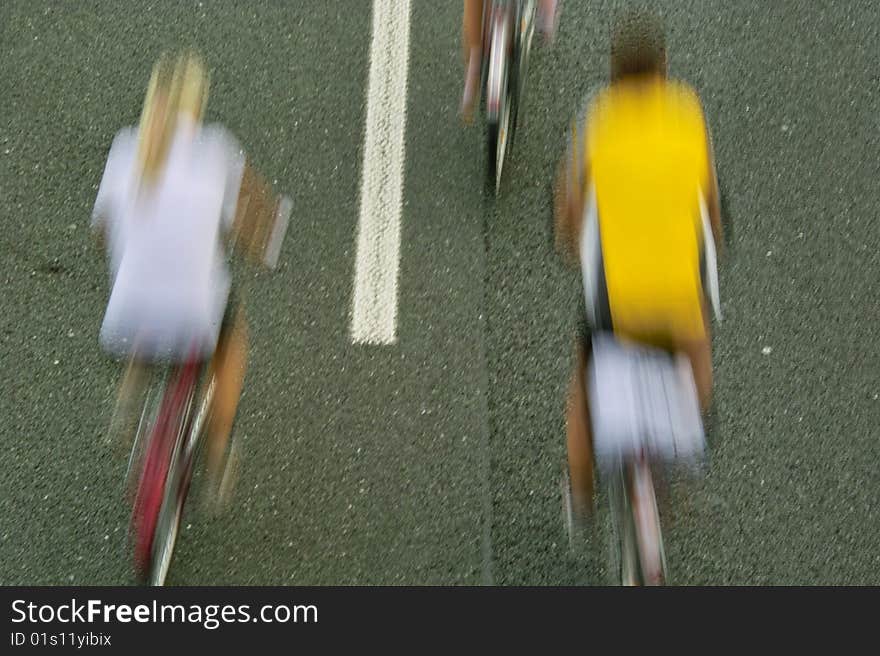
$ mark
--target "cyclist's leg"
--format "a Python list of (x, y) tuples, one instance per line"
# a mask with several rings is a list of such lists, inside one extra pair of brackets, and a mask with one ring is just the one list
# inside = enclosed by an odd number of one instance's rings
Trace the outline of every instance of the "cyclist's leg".
[(247, 325), (243, 312), (239, 306), (230, 301), (223, 323), (216, 351), (212, 360), (211, 370), (215, 381), (215, 392), (208, 430), (207, 453), (208, 472), (218, 486), (224, 463), (224, 456), (235, 418), (242, 388), (247, 364)]
[(484, 0), (464, 0), (463, 21), (463, 50), (465, 65), (465, 84), (461, 106), (461, 110), (464, 120), (469, 123), (473, 120), (473, 113), (479, 94), (482, 58), (482, 25), (484, 6)]
[(698, 398), (702, 412), (708, 412), (711, 402), (713, 380), (710, 324), (706, 302), (701, 302), (704, 328), (701, 335), (695, 335), (693, 330), (685, 329), (675, 324), (677, 318), (668, 316), (655, 322), (645, 321), (638, 326), (616, 326), (616, 334), (638, 343), (685, 355), (690, 361)]
[[(611, 330), (610, 313), (604, 279), (601, 249), (597, 238), (583, 249), (577, 249), (582, 275), (582, 292), (578, 303), (576, 353), (575, 369), (570, 383), (568, 404), (566, 414), (566, 426), (570, 481), (573, 508), (583, 516), (592, 512), (594, 481), (592, 439), (589, 401), (586, 386), (587, 365), (592, 352), (591, 341), (594, 330)], [(588, 221), (594, 222), (596, 217), (590, 217)]]
[(540, 0), (538, 14), (538, 27), (547, 42), (552, 42), (554, 40), (558, 24), (558, 0)]
[(148, 363), (135, 356), (131, 355), (118, 388), (117, 397), (111, 422), (108, 440), (114, 440), (120, 437), (127, 438), (131, 437), (136, 416), (139, 411), (138, 405), (143, 394), (150, 371)]
[(583, 327), (576, 341), (576, 357), (568, 392), (566, 411), (566, 429), (569, 477), (573, 509), (577, 517), (582, 518), (592, 513), (594, 482), (593, 462), (588, 400), (586, 389), (586, 369), (588, 354), (587, 340)]
[(463, 27), (463, 54), (465, 62), (469, 60), (471, 53), (474, 49), (481, 50), (482, 46), (482, 28), (483, 6), (484, 0), (464, 0)]
[(704, 301), (702, 307), (705, 330), (703, 337), (686, 339), (676, 339), (675, 348), (686, 355), (690, 360), (701, 409), (704, 413), (708, 411), (711, 404), (713, 381), (710, 324), (707, 305)]

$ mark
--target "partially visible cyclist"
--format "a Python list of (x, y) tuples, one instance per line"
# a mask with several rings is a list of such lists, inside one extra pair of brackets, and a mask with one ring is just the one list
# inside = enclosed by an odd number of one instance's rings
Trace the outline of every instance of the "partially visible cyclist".
[(712, 373), (709, 305), (717, 302), (715, 254), (721, 247), (720, 205), (714, 158), (707, 123), (696, 91), (685, 83), (668, 78), (665, 38), (659, 22), (645, 13), (627, 14), (613, 30), (611, 49), (611, 83), (590, 100), (572, 130), (572, 140), (557, 173), (555, 213), (557, 248), (564, 258), (582, 271), (583, 291), (575, 369), (570, 384), (566, 414), (571, 504), (579, 522), (592, 510), (593, 464), (585, 376), (590, 353), (590, 330), (611, 330), (619, 338), (686, 354), (691, 365), (701, 407), (705, 411), (711, 403)]
[(154, 66), (139, 127), (120, 130), (112, 144), (94, 207), (92, 224), (107, 244), (112, 289), (99, 335), (104, 350), (130, 362), (121, 384), (115, 417), (129, 418), (151, 365), (183, 362), (194, 351), (209, 362), (216, 379), (207, 450), (208, 470), (216, 490), (239, 399), (247, 360), (247, 326), (241, 308), (230, 302), (231, 278), (225, 245), (235, 238), (252, 260), (259, 260), (282, 203), (248, 163), (234, 137), (221, 125), (202, 125), (209, 88), (207, 72), (199, 56), (188, 52), (173, 59), (164, 55)]
[[(462, 118), (468, 123), (472, 123), (474, 109), (479, 98), (482, 60), (483, 38), (483, 18), (488, 0), (464, 0), (463, 23), (463, 54), (465, 65), (465, 83), (461, 107)], [(543, 33), (548, 41), (554, 38), (558, 22), (558, 0), (539, 0), (537, 16), (537, 24), (539, 31)]]

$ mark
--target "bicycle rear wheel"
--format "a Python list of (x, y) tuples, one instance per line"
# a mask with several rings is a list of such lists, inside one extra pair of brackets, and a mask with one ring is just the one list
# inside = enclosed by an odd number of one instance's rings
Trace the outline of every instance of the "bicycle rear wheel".
[(164, 585), (170, 567), (187, 497), (192, 480), (194, 468), (200, 452), (213, 398), (214, 385), (212, 379), (203, 394), (198, 396), (198, 387), (201, 365), (194, 360), (185, 366), (181, 382), (181, 392), (185, 393), (174, 450), (171, 456), (168, 475), (165, 481), (162, 502), (150, 552), (149, 583), (155, 586)]
[(174, 448), (172, 423), (176, 414), (171, 385), (167, 385), (163, 395), (157, 420), (150, 430), (146, 452), (135, 495), (131, 519), (131, 531), (134, 544), (134, 565), (139, 580), (143, 582), (149, 578), (152, 565), (151, 556), (154, 537), (160, 514), (166, 481), (168, 475)]
[(186, 449), (186, 439), (192, 402), (188, 399), (181, 427), (176, 438), (174, 450), (170, 459), (169, 470), (163, 488), (162, 503), (160, 507), (150, 548), (150, 560), (148, 572), (148, 579), (150, 586), (163, 586), (169, 570), (181, 520), (191, 467), (182, 454)]
[[(162, 400), (158, 418), (151, 432), (144, 468), (140, 478), (132, 515), (132, 529), (134, 541), (134, 561), (139, 582), (156, 584), (158, 580), (164, 581), (176, 537), (178, 518), (169, 513), (168, 491), (177, 487), (179, 463), (190, 425), (199, 371), (198, 361), (192, 360), (182, 367), (175, 367), (169, 377)], [(165, 553), (157, 560), (157, 549)]]
[(609, 582), (614, 585), (635, 586), (640, 584), (640, 576), (635, 545), (634, 528), (628, 495), (625, 472), (622, 467), (611, 473), (608, 487), (611, 527), (609, 545), (609, 566), (608, 570)]
[(650, 467), (646, 460), (624, 463), (613, 476), (609, 490), (611, 504), (612, 528), (611, 572), (616, 583), (626, 586), (657, 586), (666, 584), (668, 575), (659, 514)]

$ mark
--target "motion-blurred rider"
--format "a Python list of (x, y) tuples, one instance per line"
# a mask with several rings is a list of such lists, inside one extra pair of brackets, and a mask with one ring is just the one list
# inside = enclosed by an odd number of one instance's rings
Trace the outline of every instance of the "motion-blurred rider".
[(111, 292), (100, 332), (100, 343), (109, 354), (130, 360), (121, 385), (116, 417), (129, 418), (150, 364), (181, 362), (195, 353), (209, 362), (215, 376), (215, 395), (209, 423), (208, 462), (210, 478), (218, 484), (243, 382), (247, 356), (247, 326), (241, 309), (230, 302), (231, 278), (226, 249), (234, 241), (254, 260), (263, 259), (273, 227), (289, 213), (289, 200), (277, 198), (249, 165), (234, 137), (220, 125), (202, 125), (208, 93), (208, 77), (201, 59), (191, 52), (173, 59), (163, 56), (153, 69), (139, 127), (120, 130), (112, 144), (94, 207), (92, 224), (106, 243), (111, 275)]
[(685, 354), (690, 360), (701, 406), (705, 412), (711, 401), (712, 375), (709, 304), (717, 305), (715, 254), (721, 245), (720, 205), (713, 152), (706, 121), (697, 92), (685, 83), (668, 78), (665, 39), (661, 28), (651, 17), (631, 14), (616, 27), (611, 40), (611, 83), (592, 98), (579, 122), (573, 126), (569, 151), (560, 163), (556, 187), (556, 245), (563, 258), (581, 269), (584, 288), (581, 337), (577, 343), (577, 364), (570, 384), (567, 412), (567, 438), (571, 500), (576, 520), (581, 520), (592, 508), (593, 477), (591, 440), (585, 378), (590, 349), (589, 330), (611, 330), (617, 337)]
[[(472, 123), (474, 109), (479, 98), (479, 90), (481, 74), (483, 42), (483, 23), (487, 0), (464, 0), (463, 23), (463, 52), (465, 64), (465, 84), (461, 106), (462, 116), (466, 123)], [(552, 40), (555, 35), (558, 19), (558, 0), (538, 0), (537, 25), (547, 40)]]

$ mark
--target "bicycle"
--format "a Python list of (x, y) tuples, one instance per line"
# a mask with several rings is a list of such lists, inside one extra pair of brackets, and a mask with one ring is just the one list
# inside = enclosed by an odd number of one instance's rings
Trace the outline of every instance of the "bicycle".
[(519, 109), (523, 101), (530, 52), (535, 30), (537, 0), (492, 0), (483, 20), (484, 52), (482, 67), (485, 95), (487, 158), (486, 181), (496, 195), (499, 193), (503, 166), (507, 153), (512, 147), (518, 122)]
[[(163, 586), (168, 573), (185, 503), (196, 463), (204, 445), (215, 382), (213, 376), (204, 379), (205, 361), (194, 352), (181, 364), (172, 366), (157, 394), (158, 406), (152, 413), (154, 390), (149, 388), (135, 435), (126, 478), (138, 471), (129, 531), (133, 544), (135, 569), (140, 582)], [(142, 468), (137, 454), (140, 448), (144, 451)]]
[[(669, 577), (653, 472), (653, 468), (682, 462), (699, 465), (705, 450), (705, 436), (692, 372), (686, 356), (640, 345), (621, 342), (608, 333), (600, 332), (593, 336), (592, 353), (586, 374), (595, 456), (608, 493), (611, 527), (610, 572), (617, 583), (624, 585), (665, 585)], [(570, 532), (572, 528), (571, 500), (569, 488), (563, 494)]]
[[(157, 586), (164, 585), (169, 569), (195, 467), (206, 443), (216, 384), (215, 373), (207, 368), (209, 363), (194, 345), (184, 362), (172, 365), (157, 393), (148, 387), (134, 436), (126, 473), (127, 488), (134, 487), (130, 531), (134, 554), (134, 563), (139, 582)], [(292, 207), (292, 201), (286, 196), (280, 200), (273, 224), (262, 241), (263, 263), (270, 269), (276, 268)], [(220, 489), (229, 488), (228, 479), (237, 461), (235, 441), (230, 438), (225, 456), (226, 466)], [(234, 252), (237, 246), (234, 241), (230, 250)], [(138, 471), (136, 484), (131, 480)]]

